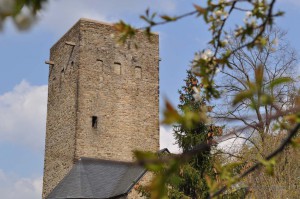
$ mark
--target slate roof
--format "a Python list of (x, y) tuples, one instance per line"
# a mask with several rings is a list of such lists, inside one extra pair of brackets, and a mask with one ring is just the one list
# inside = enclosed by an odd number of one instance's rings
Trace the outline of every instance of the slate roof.
[(145, 173), (146, 171), (144, 168), (136, 164), (125, 162), (112, 161), (89, 158), (81, 158), (73, 167), (67, 175), (54, 189), (48, 196), (47, 199), (54, 199), (85, 198), (104, 199), (113, 198), (119, 196), (126, 195)]

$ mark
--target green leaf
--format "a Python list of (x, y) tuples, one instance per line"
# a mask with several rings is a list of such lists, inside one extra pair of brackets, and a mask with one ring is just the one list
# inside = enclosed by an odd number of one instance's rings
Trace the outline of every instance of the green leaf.
[(233, 105), (237, 105), (238, 103), (243, 101), (243, 100), (251, 98), (253, 95), (253, 91), (251, 90), (245, 90), (247, 91), (243, 91), (239, 93), (234, 97), (233, 101)]
[(257, 88), (262, 88), (264, 73), (264, 67), (263, 65), (259, 65), (256, 69), (255, 71), (255, 75), (256, 85), (259, 87)]
[(152, 180), (151, 187), (151, 198), (154, 199), (167, 199), (167, 191), (165, 183), (167, 179), (168, 176), (164, 175), (158, 175)]
[(165, 103), (165, 107), (166, 107), (164, 111), (164, 118), (162, 122), (162, 123), (167, 124), (171, 124), (180, 122), (181, 118), (181, 117), (177, 110), (172, 106), (170, 102), (166, 101)]
[(163, 16), (159, 16), (166, 21), (176, 21), (177, 18), (175, 17), (171, 17), (167, 15), (161, 15)]
[(276, 163), (276, 162), (275, 158), (273, 158), (269, 160), (262, 159), (258, 160), (265, 166), (266, 172), (266, 173), (272, 176), (274, 175), (274, 167)]
[(296, 148), (299, 148), (300, 146), (300, 137), (296, 138), (295, 138), (291, 140), (291, 145)]
[(151, 24), (151, 22), (146, 16), (142, 15), (139, 17), (148, 23)]
[(144, 159), (156, 158), (157, 156), (158, 155), (152, 152), (138, 151), (134, 151), (134, 153), (135, 157), (139, 160)]
[(205, 9), (202, 7), (198, 5), (194, 4), (194, 8), (198, 11), (199, 14), (205, 14), (206, 13), (206, 9)]
[(274, 99), (274, 98), (269, 95), (263, 94), (261, 97), (262, 106), (263, 105), (268, 105), (273, 103)]
[(156, 17), (157, 13), (155, 12), (151, 15), (151, 19), (154, 19)]
[(293, 81), (293, 79), (289, 77), (280, 77), (278, 78), (277, 78), (272, 81), (271, 82), (269, 86), (270, 89), (274, 89), (273, 88), (282, 84), (289, 83)]
[(275, 15), (276, 17), (281, 16), (282, 16), (286, 13), (282, 11), (278, 11)]

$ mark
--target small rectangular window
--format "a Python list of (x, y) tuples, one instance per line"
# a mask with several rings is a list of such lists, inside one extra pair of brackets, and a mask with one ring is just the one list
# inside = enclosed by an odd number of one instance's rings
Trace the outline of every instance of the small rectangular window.
[(142, 71), (141, 67), (137, 66), (135, 68), (135, 78), (137, 79), (141, 79), (142, 77)]
[(97, 128), (98, 118), (97, 116), (92, 116), (92, 128)]
[(95, 63), (94, 62), (93, 70), (99, 71), (102, 72), (103, 70), (103, 60), (97, 59)]
[(121, 73), (121, 64), (116, 62), (115, 61), (113, 68), (113, 72), (116, 74), (120, 75)]

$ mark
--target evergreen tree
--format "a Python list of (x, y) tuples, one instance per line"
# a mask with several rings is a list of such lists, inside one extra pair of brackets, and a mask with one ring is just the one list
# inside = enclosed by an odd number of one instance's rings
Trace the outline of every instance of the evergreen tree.
[[(209, 150), (195, 156), (186, 164), (180, 168), (179, 179), (176, 183), (170, 184), (169, 195), (170, 198), (207, 198), (209, 193), (207, 184), (204, 176), (208, 176), (211, 178), (215, 178), (215, 173), (213, 169), (213, 158)], [(176, 141), (184, 153), (194, 148), (198, 144), (205, 142), (211, 142), (213, 137), (214, 133), (221, 134), (222, 129), (219, 127), (199, 121), (196, 125), (195, 123), (192, 128), (188, 128), (180, 124), (174, 126), (173, 128)], [(183, 114), (188, 111), (196, 112), (196, 113), (205, 108), (209, 111), (213, 108), (206, 105), (205, 98), (200, 96), (201, 94), (202, 85), (198, 83), (197, 79), (189, 69), (185, 81), (185, 85), (178, 91), (180, 95), (180, 103), (178, 107)], [(200, 92), (196, 91), (200, 89)]]
[[(209, 196), (209, 188), (206, 181), (206, 176), (212, 179), (217, 178), (213, 166), (213, 158), (209, 150), (206, 151), (195, 155), (186, 163), (180, 166), (178, 170), (168, 178), (165, 185), (168, 189), (168, 198), (174, 199), (193, 198), (191, 199), (206, 198)], [(203, 121), (199, 121), (191, 126), (188, 127), (182, 124), (178, 124), (173, 127), (174, 135), (177, 143), (182, 152), (187, 152), (193, 149), (195, 146), (204, 142), (212, 142), (213, 136), (222, 134), (222, 128), (219, 127), (212, 124), (207, 124)], [(180, 96), (180, 103), (177, 107), (183, 115), (189, 112), (200, 113), (200, 110), (207, 109), (208, 113), (213, 107), (206, 105), (205, 97), (201, 97), (201, 92), (202, 86), (190, 70), (187, 70), (187, 76), (185, 80), (185, 85), (178, 91)], [(151, 195), (147, 186), (139, 186), (137, 189), (141, 194), (147, 198), (151, 198)], [(167, 170), (164, 169), (153, 173), (156, 174), (165, 175)], [(168, 156), (168, 154), (160, 154), (164, 155)], [(167, 166), (166, 169), (170, 169)]]

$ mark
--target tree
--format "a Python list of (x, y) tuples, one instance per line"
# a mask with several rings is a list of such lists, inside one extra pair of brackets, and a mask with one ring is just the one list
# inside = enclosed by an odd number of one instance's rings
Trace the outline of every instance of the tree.
[[(221, 135), (221, 132), (222, 129), (212, 124), (207, 124), (203, 122), (199, 121), (197, 123), (192, 125), (192, 128), (189, 128), (181, 124), (177, 125), (174, 125), (174, 129), (173, 127), (175, 137), (179, 146), (182, 150), (184, 152), (191, 150), (200, 142), (211, 140), (213, 133), (217, 133), (217, 135)], [(180, 103), (177, 108), (182, 112), (180, 113), (188, 114), (189, 112), (193, 112), (197, 113), (203, 109), (208, 110), (209, 113), (212, 110), (213, 106), (207, 106), (205, 98), (202, 92), (202, 85), (198, 81), (197, 77), (190, 71), (192, 70), (187, 70), (187, 76), (185, 80), (184, 79), (185, 84), (178, 92), (180, 96)], [(216, 132), (218, 129), (220, 132)]]
[[(207, 198), (209, 195), (209, 189), (206, 182), (205, 177), (215, 178), (215, 174), (213, 168), (213, 158), (209, 149), (193, 156), (187, 163), (182, 165), (179, 169), (179, 182), (168, 185), (169, 189), (169, 198), (181, 198), (185, 197), (196, 198)], [(193, 127), (187, 127), (181, 124), (174, 125), (173, 129), (176, 141), (179, 147), (184, 152), (192, 150), (198, 143), (205, 142), (212, 142), (213, 136), (222, 135), (222, 128), (218, 127), (213, 124), (209, 124), (199, 121), (191, 126)], [(206, 105), (206, 101), (200, 90), (198, 88), (202, 89), (195, 75), (188, 69), (185, 81), (185, 85), (178, 91), (180, 96), (180, 103), (177, 108), (184, 114), (191, 112), (199, 113), (197, 112), (201, 109), (212, 109), (212, 107)]]
[[(209, 189), (206, 181), (206, 177), (213, 179), (215, 179), (215, 171), (213, 165), (213, 159), (209, 147), (207, 150), (197, 154), (181, 165), (176, 165), (172, 168), (175, 172), (164, 182), (164, 186), (168, 187), (167, 190), (167, 194), (168, 198), (176, 199), (187, 198), (207, 198), (209, 195)], [(174, 134), (177, 143), (182, 152), (187, 152), (194, 149), (198, 143), (203, 142), (209, 143), (213, 141), (213, 136), (217, 136), (222, 134), (222, 128), (214, 125), (215, 124), (207, 124), (196, 119), (186, 123), (180, 123), (173, 126)], [(189, 115), (196, 118), (200, 109), (212, 109), (211, 105), (207, 107), (205, 98), (202, 94), (199, 83), (195, 75), (189, 70), (187, 70), (187, 76), (184, 81), (185, 85), (178, 91), (180, 96), (180, 103), (177, 107), (182, 115)], [(167, 164), (163, 166), (161, 170), (154, 172), (157, 176), (167, 172), (169, 168)], [(140, 191), (142, 192), (144, 196), (150, 197), (151, 194), (147, 191), (147, 187), (141, 187)], [(171, 155), (164, 155), (164, 157), (168, 157)]]
[[(272, 120), (272, 116), (279, 112), (283, 112), (294, 107), (293, 98), (296, 93), (297, 73), (296, 71), (297, 59), (296, 53), (286, 40), (285, 35), (286, 33), (278, 29), (274, 28), (268, 30), (264, 35), (266, 43), (261, 49), (241, 49), (236, 51), (229, 59), (231, 69), (225, 69), (220, 71), (217, 84), (218, 88), (224, 91), (221, 100), (215, 109), (214, 117), (223, 122), (232, 121), (233, 125), (229, 126), (231, 134), (238, 139), (244, 140), (244, 143), (252, 145), (263, 158), (268, 154), (264, 148), (268, 143), (264, 139), (274, 133), (274, 126), (277, 122)], [(261, 86), (261, 95), (252, 96), (248, 99), (246, 96), (240, 95), (241, 99), (232, 106), (232, 102), (237, 95), (245, 90), (250, 91), (254, 85), (250, 83), (255, 81), (255, 74), (260, 67), (263, 74)], [(225, 50), (230, 50), (235, 49), (242, 45), (235, 37), (231, 37)], [(282, 81), (282, 84), (273, 87), (274, 81)], [(238, 127), (239, 131), (233, 129)]]

